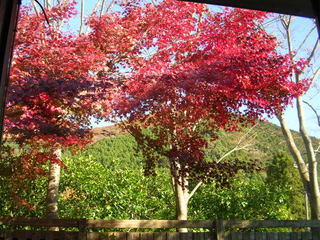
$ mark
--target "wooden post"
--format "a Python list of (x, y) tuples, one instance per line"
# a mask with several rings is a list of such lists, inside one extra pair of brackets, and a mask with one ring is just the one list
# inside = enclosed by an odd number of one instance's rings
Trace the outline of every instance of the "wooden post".
[(21, 0), (1, 0), (0, 3), (0, 143), (1, 145), (3, 126), (6, 93), (9, 80), (9, 76), (12, 54), (13, 43), (20, 4), (21, 4)]
[(87, 238), (87, 228), (86, 219), (80, 219), (78, 222), (78, 230), (79, 228), (78, 239), (81, 240), (86, 240)]
[(215, 232), (216, 240), (224, 240), (224, 221), (222, 220), (217, 220), (216, 223)]

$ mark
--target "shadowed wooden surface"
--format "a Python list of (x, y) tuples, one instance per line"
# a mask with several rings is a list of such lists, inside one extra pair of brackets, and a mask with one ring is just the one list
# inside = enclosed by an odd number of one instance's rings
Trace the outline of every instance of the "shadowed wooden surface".
[[(304, 230), (320, 226), (320, 221), (312, 220), (305, 221), (303, 220), (287, 220), (279, 221), (275, 220), (255, 221), (228, 221), (220, 220), (216, 221), (204, 220), (190, 220), (186, 221), (172, 220), (97, 220), (75, 219), (46, 219), (22, 218), (0, 217), (0, 240), (27, 240), (100, 240), (104, 239), (109, 240), (320, 240), (319, 232), (233, 232), (235, 229), (274, 228), (285, 228), (292, 229), (303, 228)], [(145, 232), (131, 232), (133, 229), (173, 229), (182, 227), (187, 228), (198, 229), (197, 232), (180, 233), (176, 232)], [(57, 232), (45, 230), (50, 227), (58, 227), (64, 231)], [(129, 232), (111, 232), (115, 229), (127, 229), (131, 231)], [(25, 227), (34, 228), (40, 226), (42, 230), (26, 230)], [(97, 229), (104, 229), (103, 232), (97, 232)], [(108, 232), (108, 228), (113, 230)], [(70, 228), (69, 231), (64, 230)]]

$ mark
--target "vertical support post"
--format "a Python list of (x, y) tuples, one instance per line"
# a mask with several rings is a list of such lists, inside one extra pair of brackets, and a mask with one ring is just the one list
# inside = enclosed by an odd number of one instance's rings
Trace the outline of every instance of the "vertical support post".
[(13, 44), (19, 8), (21, 1), (19, 0), (1, 0), (0, 3), (0, 143), (1, 145), (2, 137), (3, 126), (6, 92), (7, 88), (10, 69), (11, 60)]
[(78, 236), (78, 240), (87, 240), (87, 230), (86, 219), (80, 219), (78, 222), (78, 227), (79, 231)]
[(217, 220), (216, 222), (216, 226), (215, 230), (216, 240), (224, 240), (224, 232), (225, 228), (224, 225), (224, 221), (222, 220)]
[(318, 37), (320, 40), (320, 0), (311, 0), (312, 8), (313, 8), (314, 16), (316, 22), (318, 33)]

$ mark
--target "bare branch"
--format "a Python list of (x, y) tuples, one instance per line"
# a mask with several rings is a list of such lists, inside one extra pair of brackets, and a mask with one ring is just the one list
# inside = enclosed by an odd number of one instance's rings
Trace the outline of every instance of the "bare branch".
[(296, 56), (298, 52), (302, 47), (305, 43), (311, 34), (316, 28), (316, 26), (314, 26), (314, 27), (310, 29), (310, 30), (307, 34), (304, 39), (299, 46), (296, 51), (296, 54), (293, 56)]
[(310, 62), (315, 53), (316, 50), (319, 43), (319, 39), (317, 39), (316, 43), (315, 43), (311, 52), (308, 58), (307, 57), (308, 62)]
[(39, 6), (41, 9), (44, 15), (46, 21), (49, 27), (50, 27), (50, 24), (47, 16), (44, 8), (38, 0), (34, 0)]
[(100, 15), (99, 16), (101, 17), (103, 13), (104, 8), (106, 0), (102, 0), (101, 8), (100, 11)]
[(247, 148), (253, 145), (254, 144), (250, 143), (244, 144), (244, 141), (248, 139), (250, 137), (252, 137), (251, 141), (255, 137), (251, 135), (249, 137), (250, 132), (252, 132), (252, 130), (259, 124), (257, 124), (252, 127), (240, 138), (235, 147), (226, 153), (221, 157), (219, 159), (217, 162), (218, 163), (220, 162), (228, 156), (232, 154), (233, 152), (242, 150)]
[(35, 12), (38, 17), (39, 15), (39, 13), (38, 9), (35, 4), (35, 0), (32, 0), (32, 4)]
[(114, 5), (115, 1), (116, 0), (111, 0), (111, 1), (107, 8), (105, 12), (107, 13), (112, 7)]
[(317, 148), (316, 150), (315, 148), (315, 154), (316, 154), (320, 153), (320, 143)]
[[(97, 0), (97, 1), (92, 11), (92, 15), (93, 14), (96, 12), (100, 2), (100, 0)], [(84, 32), (85, 33), (87, 33), (89, 27), (87, 26)]]
[(307, 104), (315, 114), (317, 118), (318, 124), (319, 128), (320, 126), (320, 114), (319, 116), (315, 108), (310, 104), (306, 101), (303, 101), (303, 103)]
[(187, 201), (189, 201), (192, 197), (194, 194), (203, 183), (201, 180), (193, 189), (188, 195)]
[(312, 82), (310, 86), (311, 87), (314, 83), (320, 71), (320, 65), (314, 73), (312, 78)]
[(247, 148), (253, 145), (254, 144), (248, 144), (241, 146), (242, 147), (237, 146), (232, 149), (226, 153), (221, 157), (220, 158), (217, 162), (218, 163), (220, 162), (228, 156), (233, 153), (233, 152), (242, 150)]
[(80, 36), (82, 31), (83, 25), (84, 11), (84, 0), (81, 0), (81, 5), (80, 20), (79, 34)]

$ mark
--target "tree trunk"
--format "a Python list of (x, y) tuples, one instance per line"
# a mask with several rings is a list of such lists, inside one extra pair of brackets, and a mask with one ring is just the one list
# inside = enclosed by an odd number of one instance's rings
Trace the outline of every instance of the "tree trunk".
[[(180, 177), (179, 175), (180, 165), (179, 160), (175, 159), (170, 159), (171, 168), (175, 173), (173, 174), (177, 177), (172, 176), (172, 185), (175, 196), (176, 210), (176, 219), (179, 220), (187, 220), (188, 218), (188, 206), (189, 196), (188, 181), (186, 177)], [(187, 228), (178, 228), (177, 231), (180, 232), (188, 232)]]
[[(311, 217), (312, 220), (320, 220), (320, 196), (318, 179), (317, 164), (311, 140), (306, 131), (304, 121), (304, 115), (302, 107), (302, 103), (300, 97), (297, 100), (297, 106), (299, 121), (300, 129), (300, 133), (303, 139), (305, 148), (307, 153), (307, 161), (304, 161), (301, 152), (297, 147), (294, 139), (291, 132), (287, 126), (286, 122), (282, 113), (277, 116), (279, 120), (283, 134), (288, 146), (291, 153), (298, 167), (299, 172), (304, 186), (305, 192), (307, 193), (310, 207)], [(316, 228), (312, 230), (317, 230)], [(308, 165), (305, 163), (308, 162)]]
[(297, 109), (299, 122), (300, 132), (301, 135), (303, 140), (307, 155), (308, 162), (309, 178), (310, 179), (309, 184), (310, 199), (311, 213), (311, 219), (314, 219), (319, 220), (320, 218), (320, 196), (318, 176), (318, 164), (316, 158), (315, 153), (310, 136), (308, 135), (307, 130), (305, 124), (304, 115), (305, 117), (303, 106), (302, 97), (300, 96), (298, 97), (297, 98)]
[[(47, 217), (51, 219), (54, 219), (59, 218), (58, 213), (58, 197), (59, 189), (60, 177), (60, 173), (61, 169), (59, 164), (51, 162), (50, 161), (49, 171), (49, 175), (47, 193)], [(58, 157), (57, 158), (61, 159), (61, 149), (57, 149), (54, 154)], [(52, 227), (48, 230), (54, 231), (58, 231), (60, 229), (57, 227)]]
[[(189, 196), (188, 191), (188, 186), (186, 185), (184, 185), (184, 187), (175, 180), (174, 181), (175, 194), (176, 208), (176, 219), (179, 220), (187, 220), (188, 218), (188, 200)], [(180, 228), (176, 230), (179, 232), (188, 232), (187, 228)], [(184, 181), (184, 184), (187, 184), (187, 181), (183, 179), (180, 178), (179, 181)]]

